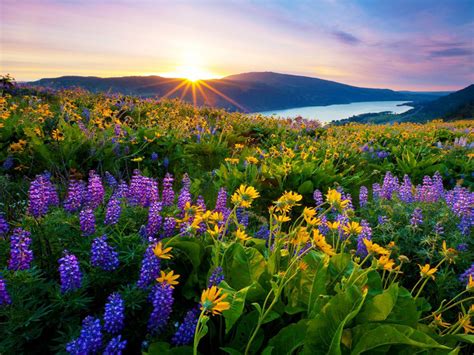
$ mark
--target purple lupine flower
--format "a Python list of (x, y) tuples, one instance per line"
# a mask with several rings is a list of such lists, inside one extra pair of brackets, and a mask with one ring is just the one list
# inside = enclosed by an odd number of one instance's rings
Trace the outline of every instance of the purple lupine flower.
[(385, 176), (384, 179), (381, 189), (380, 193), (380, 197), (385, 199), (390, 200), (392, 199), (393, 195), (399, 191), (399, 183), (398, 178), (392, 175), (390, 171), (388, 171)]
[(165, 217), (163, 225), (163, 238), (172, 237), (175, 233), (176, 223), (176, 219), (173, 217)]
[(107, 243), (107, 236), (103, 234), (103, 236), (95, 238), (92, 243), (91, 250), (91, 265), (106, 271), (112, 271), (118, 268), (119, 263), (118, 254), (112, 246)]
[(127, 197), (131, 205), (136, 205), (144, 207), (149, 207), (153, 203), (159, 201), (158, 183), (154, 180), (150, 178), (143, 176), (140, 171), (136, 169), (133, 174), (128, 191)]
[(381, 197), (382, 192), (382, 188), (379, 183), (375, 183), (372, 185), (373, 195), (373, 199), (376, 200), (380, 199)]
[(88, 205), (91, 209), (95, 209), (102, 203), (104, 198), (105, 192), (100, 176), (96, 174), (94, 170), (89, 171), (89, 179), (87, 189), (87, 199)]
[(249, 215), (247, 211), (243, 208), (240, 207), (236, 209), (236, 212), (237, 220), (239, 224), (245, 227), (247, 227), (249, 222)]
[(113, 194), (113, 197), (117, 199), (126, 198), (128, 194), (128, 190), (129, 188), (126, 182), (121, 180)]
[(216, 212), (222, 212), (227, 209), (227, 193), (225, 189), (226, 188), (220, 188), (217, 197), (215, 209)]
[(474, 225), (474, 215), (462, 215), (459, 223), (457, 226), (457, 227), (463, 235), (468, 236), (470, 235), (471, 230)]
[(363, 186), (360, 187), (359, 198), (359, 205), (361, 208), (367, 205), (368, 201), (368, 191), (367, 187)]
[(411, 181), (409, 177), (405, 174), (403, 179), (403, 183), (401, 185), (399, 189), (399, 196), (400, 200), (406, 203), (410, 203), (414, 202), (413, 190), (413, 186)]
[(219, 266), (215, 268), (211, 274), (208, 281), (208, 288), (210, 288), (212, 286), (218, 286), (224, 279), (224, 275), (222, 267)]
[(168, 322), (171, 313), (174, 300), (173, 295), (173, 288), (171, 285), (164, 283), (166, 284), (156, 284), (152, 289), (150, 294), (150, 298), (153, 308), (148, 321), (148, 331), (153, 334), (156, 334), (163, 330)]
[(474, 280), (474, 263), (472, 263), (470, 267), (463, 273), (459, 276), (459, 280), (462, 282), (466, 282), (468, 281), (470, 276), (472, 276)]
[(318, 228), (318, 229), (322, 235), (327, 236), (329, 232), (329, 228), (327, 224), (328, 220), (326, 215), (322, 215), (320, 219), (321, 219), (321, 223)]
[(193, 339), (199, 316), (199, 310), (195, 308), (187, 312), (183, 321), (179, 326), (172, 338), (172, 343), (177, 346), (181, 346), (188, 345)]
[(187, 202), (191, 203), (192, 201), (192, 197), (190, 191), (190, 180), (187, 174), (186, 173), (183, 177), (182, 182), (182, 188), (180, 191), (178, 198), (177, 206), (182, 212), (184, 215), (184, 208)]
[(353, 210), (352, 195), (351, 197), (350, 193), (346, 193), (341, 189), (340, 188), (341, 195), (341, 199), (349, 201), (347, 205), (344, 209), (345, 210)]
[(80, 210), (84, 202), (86, 194), (86, 187), (84, 182), (80, 180), (81, 181), (75, 180), (70, 180), (66, 199), (64, 202), (64, 209), (69, 212), (72, 213)]
[(168, 169), (169, 163), (169, 158), (167, 157), (166, 156), (163, 160), (163, 165), (165, 169)]
[(204, 198), (202, 195), (199, 195), (196, 201), (196, 205), (202, 208), (202, 209), (204, 213), (207, 209), (207, 206), (206, 206)]
[(104, 179), (107, 185), (112, 188), (116, 188), (118, 184), (118, 183), (114, 176), (107, 171), (105, 173)]
[(259, 229), (254, 235), (254, 237), (259, 239), (268, 240), (270, 232), (267, 225), (262, 225)]
[(142, 238), (143, 242), (148, 242), (147, 232), (146, 231), (146, 227), (145, 225), (141, 225), (141, 226), (138, 233), (141, 238)]
[(113, 335), (119, 333), (123, 329), (125, 316), (124, 314), (125, 308), (125, 304), (122, 298), (119, 293), (113, 293), (108, 297), (108, 301), (105, 307), (104, 318), (104, 328), (108, 333)]
[(126, 340), (121, 341), (121, 335), (118, 335), (118, 336), (111, 339), (108, 343), (103, 353), (103, 355), (121, 355), (123, 351), (126, 348), (127, 342)]
[(389, 219), (387, 216), (383, 216), (379, 215), (377, 220), (379, 225), (383, 225), (387, 223)]
[(410, 220), (410, 224), (415, 227), (416, 227), (423, 223), (423, 221), (422, 210), (419, 208), (415, 208), (415, 209)]
[(66, 350), (69, 354), (73, 355), (94, 354), (99, 352), (102, 346), (102, 336), (100, 320), (99, 318), (95, 318), (91, 316), (87, 316), (82, 323), (82, 328), (79, 337), (66, 345)]
[(152, 152), (151, 156), (151, 160), (154, 161), (156, 161), (158, 158), (158, 154), (156, 152)]
[(69, 291), (72, 291), (81, 287), (82, 275), (79, 267), (79, 263), (76, 256), (72, 254), (71, 255), (66, 249), (63, 254), (63, 257), (59, 259), (59, 269), (61, 285), (61, 292), (65, 293)]
[(324, 200), (322, 192), (318, 189), (316, 189), (313, 193), (313, 198), (317, 206), (322, 205), (324, 202)]
[(438, 221), (435, 225), (434, 229), (434, 233), (437, 235), (443, 235), (444, 233), (444, 229), (441, 223), (439, 222)]
[(368, 253), (367, 249), (363, 240), (365, 239), (370, 240), (372, 239), (372, 230), (368, 222), (364, 220), (361, 221), (362, 230), (358, 237), (357, 242), (357, 255), (361, 256), (362, 257), (366, 257)]
[(159, 275), (160, 269), (160, 259), (156, 257), (153, 250), (154, 246), (150, 245), (146, 250), (143, 257), (141, 265), (140, 276), (137, 285), (139, 288), (144, 289), (148, 287), (152, 281), (156, 279)]
[(4, 306), (10, 304), (11, 304), (11, 298), (6, 288), (6, 283), (0, 273), (0, 306)]
[(8, 233), (9, 229), (9, 225), (5, 218), (4, 218), (3, 214), (0, 214), (0, 236), (4, 236)]
[(121, 202), (118, 198), (112, 197), (109, 201), (107, 205), (106, 213), (105, 217), (104, 224), (109, 225), (113, 225), (117, 224), (120, 218), (121, 210)]
[(79, 217), (80, 225), (83, 237), (84, 236), (89, 236), (95, 233), (95, 218), (93, 210), (89, 208), (86, 208), (80, 212)]
[(47, 213), (50, 206), (57, 205), (59, 201), (59, 199), (55, 188), (52, 184), (49, 177), (45, 174), (41, 174), (36, 176), (35, 180), (31, 184), (29, 190), (29, 201), (28, 212), (36, 218), (41, 217)]
[(11, 169), (12, 168), (14, 164), (14, 160), (12, 156), (8, 156), (5, 160), (2, 165), (2, 168), (7, 171)]
[(149, 209), (148, 218), (148, 224), (147, 222), (146, 232), (149, 239), (154, 238), (159, 231), (161, 227), (162, 221), (161, 210), (162, 212), (162, 203), (160, 202), (155, 202), (150, 205)]
[(468, 251), (469, 248), (467, 243), (461, 243), (457, 245), (456, 249), (461, 252), (465, 252)]
[(172, 175), (168, 173), (166, 173), (165, 178), (164, 176), (163, 183), (162, 200), (163, 206), (172, 206), (174, 203), (175, 194), (173, 188), (173, 183), (174, 179)]
[(8, 266), (10, 270), (26, 270), (30, 268), (31, 263), (33, 259), (33, 253), (31, 249), (31, 245), (32, 241), (30, 237), (31, 236), (30, 232), (26, 231), (21, 228), (15, 228), (10, 239), (10, 257)]

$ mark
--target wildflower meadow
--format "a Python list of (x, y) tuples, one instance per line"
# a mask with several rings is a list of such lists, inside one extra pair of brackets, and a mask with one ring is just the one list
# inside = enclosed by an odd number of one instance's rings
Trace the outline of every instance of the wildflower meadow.
[(0, 102), (0, 352), (4, 354), (261, 354), (465, 354), (473, 352), (474, 278), (474, 120), (368, 125), (323, 126), (316, 120), (271, 118), (190, 105), (176, 100), (141, 99), (127, 96), (90, 93), (82, 90), (56, 91), (17, 86), (3, 91)]

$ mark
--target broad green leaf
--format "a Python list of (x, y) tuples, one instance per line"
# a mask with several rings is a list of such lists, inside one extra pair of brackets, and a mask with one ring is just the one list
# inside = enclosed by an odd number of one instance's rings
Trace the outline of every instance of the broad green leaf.
[(327, 302), (314, 319), (309, 321), (304, 344), (304, 354), (332, 354), (336, 355), (341, 353), (340, 346), (343, 329), (348, 322), (355, 317), (360, 310), (365, 300), (365, 295), (355, 286), (350, 286), (344, 291), (334, 296)]
[(303, 194), (301, 195), (309, 194), (313, 193), (314, 189), (314, 186), (311, 180), (307, 180), (301, 184), (298, 188), (298, 193)]
[(352, 329), (353, 339), (354, 346), (350, 355), (357, 355), (370, 350), (375, 351), (377, 348), (389, 345), (402, 345), (409, 346), (420, 349), (443, 349), (448, 350), (449, 348), (438, 343), (432, 338), (426, 334), (411, 327), (403, 325), (389, 324), (363, 324)]
[(222, 312), (225, 319), (226, 327), (226, 334), (230, 331), (233, 326), (242, 314), (245, 304), (246, 296), (250, 286), (240, 290), (236, 292), (236, 291), (232, 289), (223, 281), (220, 286), (228, 295), (226, 301), (230, 303), (230, 308)]
[(307, 325), (308, 319), (301, 319), (298, 323), (287, 326), (280, 330), (277, 335), (270, 339), (268, 343), (269, 348), (273, 346), (272, 355), (282, 355), (291, 354), (303, 345), (306, 334)]
[(372, 298), (366, 300), (365, 304), (361, 311), (356, 318), (356, 322), (360, 324), (368, 322), (378, 321), (382, 321), (386, 320), (389, 315), (394, 307), (398, 297), (398, 284), (392, 284), (388, 289), (384, 290), (384, 292)]

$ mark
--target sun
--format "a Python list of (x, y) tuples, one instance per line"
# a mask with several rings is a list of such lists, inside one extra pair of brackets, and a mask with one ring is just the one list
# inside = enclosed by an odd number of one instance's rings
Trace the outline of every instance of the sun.
[(191, 82), (196, 82), (202, 80), (216, 79), (220, 77), (219, 76), (196, 65), (185, 65), (177, 67), (173, 72), (164, 73), (163, 76), (175, 78), (179, 78), (184, 79)]

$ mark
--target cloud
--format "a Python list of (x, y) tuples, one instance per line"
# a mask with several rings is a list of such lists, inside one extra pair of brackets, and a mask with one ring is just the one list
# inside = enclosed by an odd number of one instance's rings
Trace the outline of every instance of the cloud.
[(353, 45), (357, 45), (357, 44), (361, 43), (361, 40), (353, 35), (349, 33), (342, 31), (334, 31), (333, 34), (338, 40), (346, 44)]
[(435, 50), (430, 52), (430, 57), (434, 58), (453, 57), (470, 56), (474, 54), (472, 49), (468, 48), (458, 47), (449, 47), (451, 48), (447, 48), (439, 50)]

